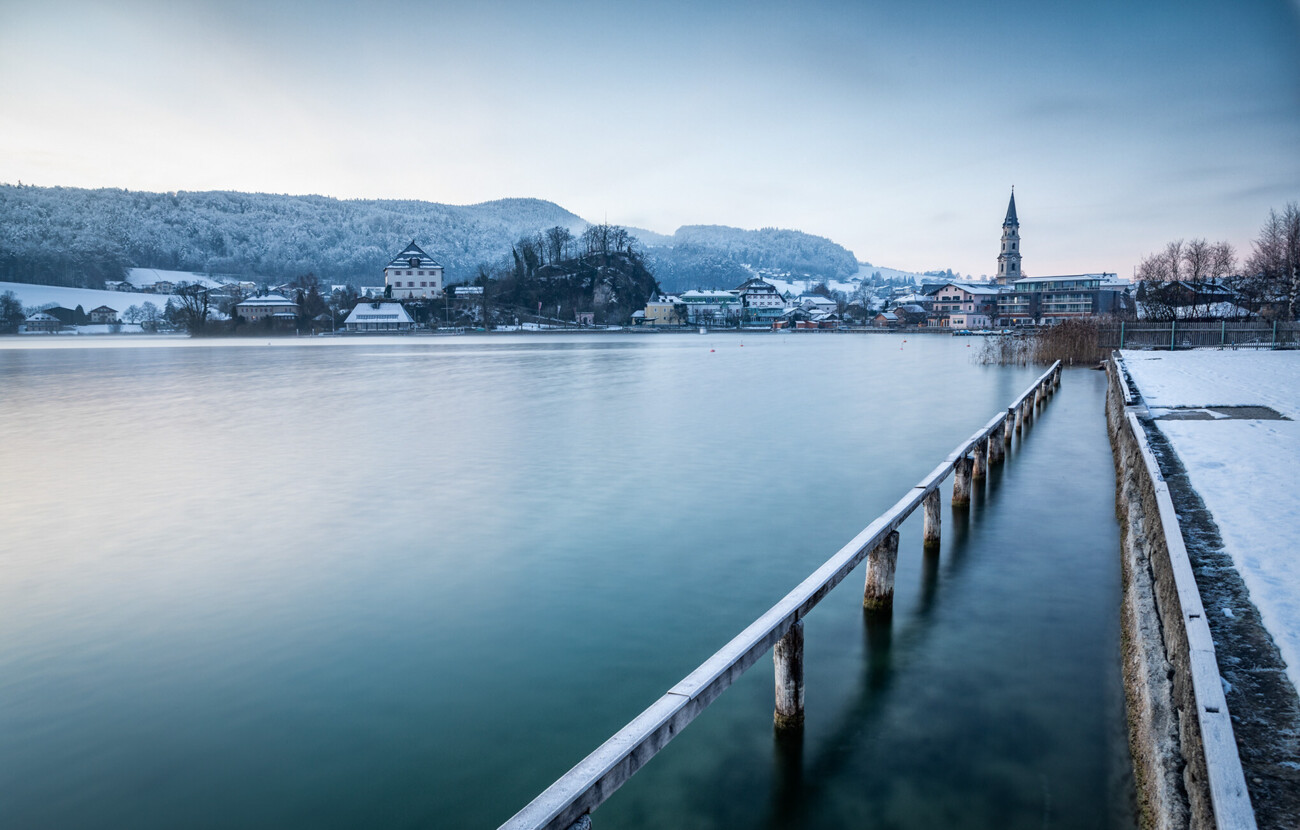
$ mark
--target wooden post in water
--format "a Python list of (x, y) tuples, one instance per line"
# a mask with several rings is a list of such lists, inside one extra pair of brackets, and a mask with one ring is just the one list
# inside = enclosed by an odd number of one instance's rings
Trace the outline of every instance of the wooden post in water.
[(973, 451), (973, 462), (972, 475), (974, 479), (982, 479), (986, 477), (987, 465), (987, 439), (982, 439), (975, 444)]
[(971, 498), (973, 461), (967, 456), (962, 456), (955, 461), (954, 468), (955, 472), (952, 501), (952, 505), (969, 505)]
[(1023, 403), (1015, 405), (1014, 409), (1014, 431), (1018, 434), (1022, 433), (1024, 421), (1024, 408)]
[(1003, 462), (1005, 455), (1005, 447), (1003, 435), (1006, 429), (1005, 420), (990, 434), (988, 441), (988, 461), (989, 465), (998, 464)]
[[(775, 675), (775, 699), (774, 724), (777, 730), (802, 729), (804, 722), (804, 674), (803, 670), (804, 628), (802, 620), (796, 620), (786, 634), (776, 642), (773, 652)], [(892, 579), (893, 571), (891, 564), (890, 576), (892, 593)]]
[(1017, 428), (1016, 407), (1008, 407), (1004, 420), (1002, 435), (1004, 450), (1009, 449), (1013, 439), (1013, 432)]
[(869, 612), (885, 614), (892, 611), (895, 571), (899, 539), (899, 531), (894, 531), (889, 534), (868, 554), (866, 580), (863, 603), (864, 609)]
[(938, 487), (925, 496), (923, 500), (924, 519), (923, 534), (923, 546), (927, 548), (939, 546), (941, 537), (941, 501), (940, 492)]

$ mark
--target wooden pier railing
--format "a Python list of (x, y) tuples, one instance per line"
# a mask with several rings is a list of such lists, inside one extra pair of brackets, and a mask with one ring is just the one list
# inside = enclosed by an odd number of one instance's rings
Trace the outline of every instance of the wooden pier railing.
[(560, 830), (591, 825), (587, 815), (607, 799), (763, 655), (773, 649), (776, 698), (773, 719), (778, 730), (803, 727), (803, 618), (864, 559), (868, 561), (863, 605), (869, 612), (891, 610), (899, 526), (920, 506), (924, 505), (924, 544), (936, 545), (940, 538), (940, 486), (950, 473), (954, 474), (952, 502), (957, 505), (969, 504), (973, 480), (984, 477), (989, 464), (1003, 462), (1014, 431), (1019, 433), (1059, 387), (1062, 367), (1058, 360), (1021, 395), (957, 447), (936, 468), (777, 603), (517, 813), (499, 830)]

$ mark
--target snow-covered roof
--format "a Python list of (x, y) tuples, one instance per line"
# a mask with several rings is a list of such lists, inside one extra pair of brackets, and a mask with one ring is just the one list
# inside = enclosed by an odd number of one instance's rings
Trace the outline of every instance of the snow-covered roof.
[(385, 270), (389, 269), (424, 268), (441, 268), (442, 266), (415, 244), (414, 239), (410, 244), (391, 261), (385, 266)]
[(116, 314), (117, 310), (110, 307), (106, 305), (102, 305), (98, 307), (93, 309), (92, 309), (90, 313), (108, 312)]
[(412, 319), (403, 306), (399, 303), (379, 303), (361, 302), (356, 305), (345, 320), (345, 324), (356, 323), (377, 323), (381, 322), (412, 323)]
[(61, 322), (56, 317), (44, 312), (38, 312), (27, 317), (25, 322), (49, 322), (47, 321)]
[(940, 287), (935, 293), (937, 293), (949, 287), (954, 287), (974, 295), (984, 296), (997, 295), (999, 292), (998, 288), (994, 286), (957, 282), (949, 282)]
[(128, 268), (127, 273), (127, 282), (138, 287), (153, 285), (160, 282), (196, 284), (209, 288), (219, 287), (220, 283), (202, 274), (186, 271), (180, 271), (145, 268)]
[(249, 307), (297, 306), (296, 304), (281, 295), (275, 294), (269, 294), (264, 296), (250, 298), (238, 304), (236, 308)]

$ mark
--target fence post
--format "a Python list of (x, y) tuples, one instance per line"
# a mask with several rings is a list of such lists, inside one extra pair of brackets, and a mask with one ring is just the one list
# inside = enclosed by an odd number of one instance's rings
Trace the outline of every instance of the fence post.
[(1120, 328), (1119, 347), (1121, 350), (1124, 348), (1125, 336), (1125, 322), (1121, 320)]
[(1277, 334), (1278, 322), (1275, 318), (1273, 326), (1271, 349), (1277, 349)]
[(774, 724), (777, 730), (800, 729), (804, 723), (804, 677), (803, 666), (804, 628), (802, 620), (796, 620), (788, 631), (776, 644), (773, 652), (775, 679), (775, 697)]
[(940, 492), (937, 488), (926, 495), (923, 501), (924, 516), (923, 547), (936, 547), (940, 544), (941, 534), (941, 513)]
[(1176, 337), (1176, 318), (1171, 321), (1171, 327), (1170, 350), (1173, 351), (1175, 350)]
[(1226, 344), (1226, 320), (1221, 321), (1221, 347)]
[(892, 609), (895, 570), (899, 538), (899, 531), (893, 531), (868, 554), (866, 581), (863, 604), (865, 610), (874, 613), (889, 613)]

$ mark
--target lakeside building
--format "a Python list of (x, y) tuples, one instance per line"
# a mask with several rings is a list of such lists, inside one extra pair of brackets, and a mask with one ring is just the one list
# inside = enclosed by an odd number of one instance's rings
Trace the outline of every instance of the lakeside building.
[(420, 248), (413, 241), (384, 268), (386, 292), (394, 299), (426, 299), (440, 297), (443, 291), (444, 267)]
[(1117, 282), (1113, 273), (1028, 277), (1014, 281), (1011, 290), (998, 294), (996, 320), (998, 326), (1050, 325), (1063, 319), (1119, 313), (1129, 308), (1128, 283)]
[(235, 315), (250, 323), (268, 319), (291, 320), (296, 320), (299, 312), (298, 305), (285, 297), (277, 294), (270, 294), (263, 296), (250, 298), (239, 303), (234, 306)]
[(775, 286), (755, 276), (735, 289), (741, 304), (743, 322), (762, 323), (770, 323), (780, 317), (787, 307), (785, 300)]
[(670, 295), (662, 297), (652, 298), (647, 304), (643, 313), (642, 323), (646, 325), (661, 326), (685, 325), (689, 318), (688, 310), (685, 303), (678, 297)]
[(117, 310), (111, 308), (105, 305), (101, 306), (91, 310), (89, 314), (91, 324), (114, 324), (120, 322)]
[(392, 302), (363, 302), (354, 306), (344, 323), (346, 331), (352, 333), (383, 332), (408, 332), (413, 328), (414, 322), (410, 315), (400, 303)]
[[(987, 327), (989, 320), (996, 312), (1000, 290), (995, 286), (953, 282), (949, 282), (941, 286), (932, 293), (931, 313), (938, 318), (938, 325), (961, 329)], [(983, 322), (977, 325), (971, 325), (972, 318), (982, 318)]]
[(58, 332), (63, 325), (59, 318), (44, 312), (38, 312), (27, 317), (23, 325), (22, 333), (49, 333)]
[(693, 289), (682, 293), (678, 298), (686, 305), (689, 324), (734, 324), (739, 318), (742, 308), (740, 298), (736, 292), (727, 290), (699, 290)]

